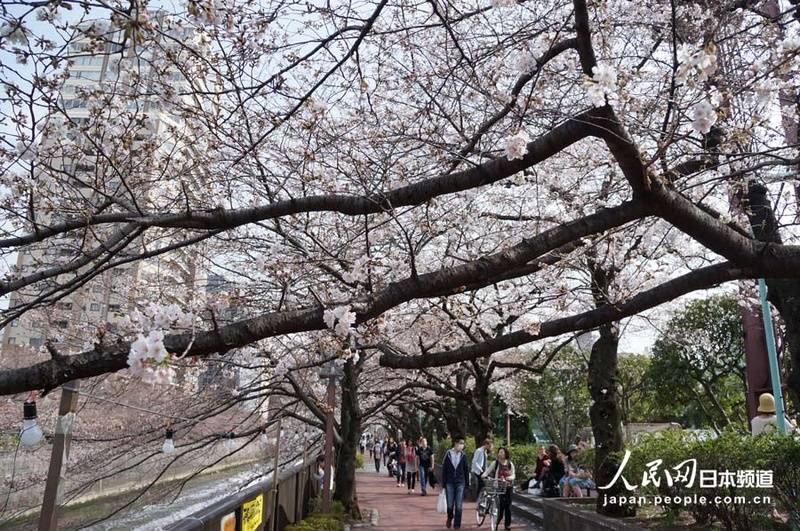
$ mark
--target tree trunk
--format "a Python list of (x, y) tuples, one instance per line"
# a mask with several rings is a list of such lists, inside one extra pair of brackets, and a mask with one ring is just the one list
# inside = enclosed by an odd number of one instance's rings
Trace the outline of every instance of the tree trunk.
[[(610, 485), (616, 474), (621, 462), (613, 455), (623, 451), (624, 445), (621, 424), (621, 413), (618, 403), (617, 395), (618, 387), (617, 382), (619, 330), (616, 323), (610, 323), (599, 327), (599, 337), (592, 346), (588, 369), (588, 387), (593, 402), (589, 412), (595, 443), (594, 478), (598, 486)], [(635, 510), (631, 505), (614, 503), (609, 498), (627, 495), (622, 482), (618, 480), (611, 488), (599, 490), (596, 506), (597, 513), (615, 517), (629, 516), (634, 514)], [(598, 307), (610, 302), (608, 292), (615, 273), (600, 266), (590, 259), (589, 266), (591, 274), (593, 299)]]
[(444, 405), (442, 409), (449, 435), (452, 440), (465, 437), (467, 432), (467, 428), (466, 415), (465, 411), (452, 401), (448, 401), (448, 403)]
[[(791, 371), (787, 380), (787, 385), (796, 408), (800, 408), (800, 283), (795, 279), (767, 279), (770, 301), (778, 310), (786, 326), (786, 341), (790, 358)], [(766, 187), (760, 184), (751, 182), (748, 188), (748, 208), (746, 209), (754, 235), (758, 239), (765, 242), (782, 243), (777, 221), (769, 200)]]
[(361, 422), (357, 394), (359, 369), (349, 360), (345, 363), (341, 385), (342, 390), (340, 427), (341, 443), (336, 464), (334, 499), (342, 503), (346, 511), (355, 517), (360, 519), (360, 514), (357, 497), (355, 472), (356, 464), (356, 455), (361, 429)]
[[(621, 413), (617, 403), (616, 386), (618, 355), (618, 329), (614, 323), (600, 327), (600, 337), (594, 344), (591, 351), (589, 363), (589, 389), (593, 402), (590, 408), (590, 418), (596, 445), (594, 468), (594, 475), (597, 485), (602, 486), (609, 484), (616, 474), (620, 462), (612, 455), (623, 450), (624, 446), (621, 427)], [(611, 488), (599, 491), (596, 506), (598, 513), (617, 517), (631, 515), (633, 511), (630, 506), (613, 503), (605, 498), (626, 495), (621, 481), (617, 481)]]
[(473, 417), (473, 428), (472, 432), (475, 439), (476, 448), (481, 445), (486, 438), (493, 436), (494, 424), (491, 417), (491, 404), (488, 389), (481, 387), (480, 389), (476, 389), (473, 395), (474, 404), (472, 409)]

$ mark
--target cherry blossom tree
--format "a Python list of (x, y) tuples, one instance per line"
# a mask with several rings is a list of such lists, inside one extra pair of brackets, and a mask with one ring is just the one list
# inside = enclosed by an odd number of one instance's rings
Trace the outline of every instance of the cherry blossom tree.
[[(774, 1), (688, 2), (495, 1), (429, 2), (370, 0), (354, 3), (194, 0), (156, 7), (140, 0), (37, 2), (20, 0), (0, 6), (0, 185), (0, 249), (7, 265), (0, 287), (15, 303), (0, 313), (0, 326), (21, 320), (43, 323), (48, 345), (18, 366), (0, 370), (0, 394), (53, 390), (66, 382), (120, 372), (162, 385), (178, 383), (183, 365), (235, 360), (266, 393), (274, 378), (306, 408), (293, 414), (319, 424), (319, 407), (304, 395), (314, 367), (335, 357), (346, 367), (338, 433), (345, 448), (357, 439), (358, 418), (381, 409), (356, 403), (365, 376), (383, 371), (389, 381), (406, 370), (424, 370), (430, 379), (458, 363), (476, 380), (537, 366), (528, 354), (584, 330), (601, 331), (589, 370), (595, 411), (617, 441), (614, 373), (620, 322), (698, 290), (744, 279), (768, 277), (774, 302), (787, 323), (798, 323), (794, 293), (799, 275), (796, 73), (800, 48), (795, 7), (782, 13)], [(62, 326), (53, 311), (103, 282), (126, 307), (124, 327), (89, 315)], [(800, 394), (800, 348), (791, 329), (792, 390)], [(728, 212), (734, 194), (748, 198), (748, 227)], [(224, 276), (229, 286), (224, 295), (203, 289), (211, 272)], [(599, 484), (614, 471), (606, 466), (598, 475)]]

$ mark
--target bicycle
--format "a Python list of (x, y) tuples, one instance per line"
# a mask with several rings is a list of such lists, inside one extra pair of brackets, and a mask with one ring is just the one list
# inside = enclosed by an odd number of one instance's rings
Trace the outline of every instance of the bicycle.
[(505, 494), (507, 482), (501, 479), (491, 479), (486, 481), (484, 488), (479, 497), (476, 512), (476, 523), (479, 528), (485, 520), (487, 513), (490, 517), (490, 531), (496, 531), (499, 521), (499, 496)]

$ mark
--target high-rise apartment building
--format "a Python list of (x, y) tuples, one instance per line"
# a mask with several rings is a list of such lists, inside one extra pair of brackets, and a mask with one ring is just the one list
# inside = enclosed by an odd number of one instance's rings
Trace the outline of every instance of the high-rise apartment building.
[[(101, 204), (109, 207), (156, 194), (162, 183), (147, 174), (148, 157), (138, 155), (136, 147), (150, 141), (149, 154), (154, 149), (175, 151), (182, 148), (170, 134), (180, 127), (180, 118), (164, 111), (154, 98), (126, 95), (116, 107), (120, 114), (121, 129), (137, 123), (129, 148), (111, 164), (104, 145), (98, 143), (102, 135), (82, 135), (81, 127), (94, 127), (98, 119), (89, 94), (94, 92), (113, 98), (116, 88), (134, 71), (140, 84), (146, 83), (151, 65), (141, 58), (147, 53), (139, 49), (135, 55), (121, 48), (122, 32), (108, 30), (109, 26), (95, 26), (94, 35), (103, 35), (101, 40), (89, 37), (71, 43), (68, 52), (70, 58), (69, 75), (61, 90), (60, 111), (53, 117), (73, 123), (69, 133), (76, 147), (72, 152), (46, 162), (44, 171), (56, 172), (58, 183), (69, 183), (68, 191), (57, 191), (70, 197), (66, 203), (37, 213), (38, 223), (54, 223), (93, 211)], [(35, 303), (35, 307), (5, 327), (2, 336), (0, 367), (11, 368), (28, 365), (48, 355), (42, 351), (45, 341), (51, 340), (66, 352), (81, 351), (93, 343), (100, 325), (113, 337), (133, 302), (147, 294), (167, 303), (183, 303), (200, 279), (202, 269), (198, 263), (198, 253), (178, 250), (141, 261), (133, 261), (96, 274), (97, 262), (73, 272), (41, 282), (10, 294), (9, 309)], [(62, 238), (21, 248), (18, 255), (16, 274), (24, 275), (78, 259), (93, 249), (119, 227), (98, 227), (88, 231), (75, 231)], [(113, 261), (140, 253), (146, 244), (138, 238), (114, 255)], [(163, 33), (175, 43), (192, 36), (185, 29), (173, 31), (166, 28)], [(183, 82), (177, 73), (161, 70), (157, 75), (169, 77), (178, 89)], [(106, 107), (104, 118), (113, 125), (115, 118), (113, 105)], [(149, 18), (157, 25), (165, 20), (157, 11)], [(60, 138), (43, 138), (42, 143), (59, 142)], [(119, 151), (120, 142), (115, 142), (110, 149)], [(53, 295), (55, 284), (61, 285), (57, 295)]]

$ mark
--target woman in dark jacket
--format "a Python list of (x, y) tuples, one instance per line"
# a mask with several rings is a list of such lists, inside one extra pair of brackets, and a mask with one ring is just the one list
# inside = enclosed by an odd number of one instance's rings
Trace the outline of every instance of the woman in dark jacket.
[(542, 481), (542, 492), (544, 497), (559, 497), (560, 493), (559, 482), (565, 474), (565, 467), (560, 450), (557, 445), (553, 444), (548, 449), (548, 455), (550, 463), (543, 474)]

